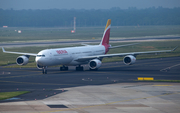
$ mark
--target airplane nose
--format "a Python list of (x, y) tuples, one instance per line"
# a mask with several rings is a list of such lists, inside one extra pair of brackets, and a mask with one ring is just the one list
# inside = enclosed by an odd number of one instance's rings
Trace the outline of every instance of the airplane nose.
[(37, 64), (42, 65), (43, 65), (42, 62), (43, 64), (43, 59), (40, 57), (36, 57), (35, 61), (36, 61)]

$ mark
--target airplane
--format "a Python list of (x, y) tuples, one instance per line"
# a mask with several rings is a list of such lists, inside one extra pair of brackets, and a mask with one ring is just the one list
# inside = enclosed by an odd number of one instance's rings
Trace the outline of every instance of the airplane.
[(60, 68), (61, 71), (65, 71), (68, 70), (68, 66), (76, 66), (76, 70), (79, 71), (83, 71), (83, 64), (88, 64), (90, 70), (97, 70), (101, 67), (102, 63), (102, 59), (106, 57), (115, 57), (119, 56), (120, 57), (124, 57), (123, 60), (124, 64), (129, 65), (134, 64), (136, 60), (136, 56), (140, 54), (163, 53), (161, 52), (170, 52), (174, 51), (177, 47), (171, 50), (152, 51), (138, 52), (122, 53), (110, 54), (106, 54), (109, 50), (110, 49), (127, 46), (134, 45), (138, 43), (122, 45), (118, 46), (114, 46), (114, 47), (109, 44), (110, 33), (111, 23), (111, 19), (108, 19), (103, 35), (102, 39), (99, 45), (90, 45), (84, 44), (83, 46), (75, 47), (60, 48), (52, 49), (46, 49), (41, 51), (37, 54), (33, 53), (25, 53), (19, 52), (5, 51), (5, 50), (2, 46), (2, 49), (4, 53), (20, 54), (23, 56), (19, 56), (16, 60), (16, 63), (19, 65), (25, 65), (28, 63), (30, 55), (31, 56), (35, 56), (35, 59), (37, 66), (38, 69), (42, 69), (42, 73), (45, 74), (47, 74), (47, 67), (49, 66), (62, 65)]

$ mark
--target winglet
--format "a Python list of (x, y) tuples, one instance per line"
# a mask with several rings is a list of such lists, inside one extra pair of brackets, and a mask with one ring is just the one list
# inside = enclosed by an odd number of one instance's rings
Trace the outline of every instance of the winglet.
[(172, 51), (175, 51), (178, 47), (177, 45)]
[(6, 52), (4, 48), (2, 47), (3, 52)]

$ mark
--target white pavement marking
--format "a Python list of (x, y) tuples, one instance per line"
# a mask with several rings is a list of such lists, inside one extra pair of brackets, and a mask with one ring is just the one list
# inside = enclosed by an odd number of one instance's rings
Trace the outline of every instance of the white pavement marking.
[(172, 68), (179, 66), (180, 64), (177, 64), (172, 66), (159, 70), (162, 71), (167, 71), (171, 69)]

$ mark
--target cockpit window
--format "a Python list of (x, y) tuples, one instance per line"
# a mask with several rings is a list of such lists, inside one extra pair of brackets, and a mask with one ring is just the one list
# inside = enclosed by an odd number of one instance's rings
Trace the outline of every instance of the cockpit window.
[(37, 57), (45, 57), (45, 55), (37, 55)]

